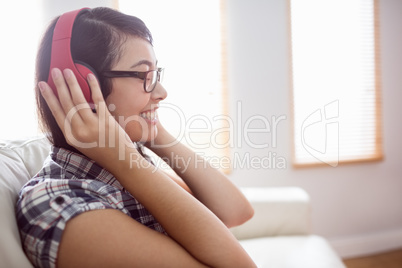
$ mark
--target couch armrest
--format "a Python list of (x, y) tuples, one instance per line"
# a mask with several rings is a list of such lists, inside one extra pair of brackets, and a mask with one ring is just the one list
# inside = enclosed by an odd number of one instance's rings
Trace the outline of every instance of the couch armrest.
[(39, 171), (43, 164), (43, 162), (49, 153), (50, 145), (44, 137), (36, 137), (31, 139), (21, 140), (0, 140), (0, 232), (0, 267), (33, 267), (25, 255), (21, 243), (15, 215), (15, 205), (20, 189), (35, 173)]
[(254, 217), (243, 225), (231, 228), (231, 231), (237, 239), (247, 239), (259, 237), (285, 235), (304, 235), (310, 233), (310, 199), (308, 195), (303, 189), (295, 187), (280, 187), (276, 188), (243, 188), (241, 189), (255, 210)]
[(51, 147), (50, 143), (45, 136), (37, 136), (25, 139), (11, 140), (0, 140), (0, 150), (9, 150), (14, 152), (19, 157), (17, 160), (23, 163), (25, 167), (29, 174), (30, 179), (32, 177), (42, 168), (44, 161), (49, 154)]

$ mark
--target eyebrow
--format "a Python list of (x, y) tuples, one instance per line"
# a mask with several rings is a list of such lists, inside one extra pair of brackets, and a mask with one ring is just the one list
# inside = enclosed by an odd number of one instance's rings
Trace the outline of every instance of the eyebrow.
[[(146, 65), (150, 67), (150, 69), (153, 65), (153, 63), (147, 60), (142, 60), (138, 62), (131, 66), (130, 69), (137, 67), (141, 65)], [(157, 60), (155, 66), (157, 66), (158, 62)]]

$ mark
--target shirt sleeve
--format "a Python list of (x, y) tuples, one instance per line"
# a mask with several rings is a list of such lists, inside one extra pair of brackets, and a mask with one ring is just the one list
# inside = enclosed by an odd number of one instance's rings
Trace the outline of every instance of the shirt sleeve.
[(41, 182), (25, 190), (21, 195), (17, 203), (16, 214), (22, 242), (27, 256), (35, 267), (56, 267), (56, 261), (59, 244), (67, 222), (74, 217), (84, 212), (101, 209), (115, 208), (102, 193), (103, 191), (98, 191), (105, 185), (98, 181), (96, 185), (82, 181), (58, 180)]

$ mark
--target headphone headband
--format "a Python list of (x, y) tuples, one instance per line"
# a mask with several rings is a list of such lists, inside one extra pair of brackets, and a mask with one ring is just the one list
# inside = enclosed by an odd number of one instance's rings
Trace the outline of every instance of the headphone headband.
[(52, 89), (56, 96), (58, 96), (57, 90), (51, 76), (51, 70), (58, 67), (61, 71), (67, 68), (72, 70), (76, 77), (85, 97), (88, 102), (92, 103), (90, 89), (86, 79), (88, 74), (93, 72), (92, 68), (84, 63), (75, 61), (73, 60), (71, 52), (71, 41), (73, 28), (76, 17), (83, 11), (90, 8), (83, 8), (81, 9), (68, 12), (60, 16), (55, 26), (53, 34), (51, 54), (51, 60), (48, 79), (48, 83)]

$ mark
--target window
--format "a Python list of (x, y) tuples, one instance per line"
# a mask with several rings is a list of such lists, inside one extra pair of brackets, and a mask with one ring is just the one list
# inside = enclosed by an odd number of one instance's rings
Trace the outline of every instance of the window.
[(335, 167), (339, 163), (382, 159), (381, 122), (380, 73), (379, 62), (377, 0), (290, 0), (290, 14), (293, 94), (294, 142), (294, 166), (302, 166), (320, 164), (325, 163)]
[[(135, 0), (113, 0), (109, 4), (125, 13), (137, 16), (145, 22), (153, 34), (155, 50), (160, 66), (165, 68), (163, 83), (169, 94), (168, 98), (162, 103), (159, 115), (166, 128), (180, 140), (207, 158), (213, 157), (219, 160), (228, 155), (229, 141), (229, 132), (226, 100), (225, 96), (223, 43), (221, 32), (221, 5), (224, 1), (210, 0), (196, 1), (174, 0), (170, 1), (158, 0), (139, 1)], [(35, 109), (34, 86), (34, 71), (36, 54), (41, 35), (52, 17), (67, 11), (81, 7), (78, 3), (66, 4), (53, 9), (45, 8), (39, 0), (33, 0), (19, 15), (31, 23), (14, 23), (12, 28), (9, 24), (15, 20), (15, 15), (1, 17), (1, 29), (4, 36), (8, 36), (12, 42), (4, 42), (1, 51), (3, 69), (0, 75), (3, 85), (1, 90), (0, 109), (2, 130), (0, 134), (0, 139), (22, 138), (39, 134)], [(9, 0), (5, 6), (5, 10), (15, 10), (15, 3)], [(218, 161), (221, 170), (229, 170), (228, 164)]]
[[(6, 1), (2, 3), (2, 10), (4, 11), (0, 17), (0, 28), (2, 36), (2, 43), (0, 51), (1, 64), (0, 79), (2, 84), (0, 91), (1, 95), (0, 100), (0, 122), (1, 126), (0, 139), (14, 139), (21, 138), (38, 134), (37, 119), (35, 110), (34, 85), (34, 72), (36, 52), (42, 30), (42, 10), (38, 0), (24, 2), (24, 8), (17, 7), (18, 3), (13, 1)], [(18, 10), (17, 12), (8, 12)]]
[(143, 20), (150, 30), (154, 38), (154, 47), (158, 60), (158, 65), (165, 68), (165, 74), (163, 80), (163, 84), (168, 93), (168, 98), (162, 102), (158, 114), (164, 126), (182, 142), (217, 165), (224, 171), (229, 169), (228, 163), (220, 160), (228, 155), (229, 141), (229, 127), (224, 127), (228, 120), (224, 95), (223, 66), (221, 24), (221, 14), (220, 1), (214, 0), (193, 1), (179, 0), (166, 1), (162, 0), (137, 1), (133, 0), (120, 0), (118, 6), (122, 12), (136, 16)]

